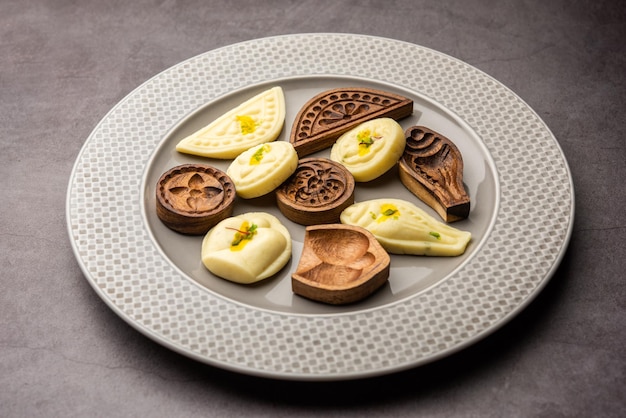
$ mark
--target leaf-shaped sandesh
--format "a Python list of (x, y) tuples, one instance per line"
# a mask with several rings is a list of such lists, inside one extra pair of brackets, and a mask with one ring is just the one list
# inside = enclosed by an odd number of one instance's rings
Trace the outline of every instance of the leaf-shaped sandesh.
[[(291, 176), (298, 166), (298, 156), (292, 145), (285, 141), (277, 141), (271, 143), (258, 145), (243, 152), (230, 164), (226, 172), (235, 185), (237, 195), (245, 199), (259, 197), (271, 192)], [(262, 159), (258, 160), (254, 157), (259, 153), (259, 150), (263, 150)]]
[(358, 226), (369, 230), (389, 253), (437, 256), (455, 256), (463, 254), (471, 238), (471, 233), (454, 228), (437, 220), (415, 205), (410, 202), (398, 199), (374, 199), (353, 204), (342, 212), (340, 219), (343, 224)]

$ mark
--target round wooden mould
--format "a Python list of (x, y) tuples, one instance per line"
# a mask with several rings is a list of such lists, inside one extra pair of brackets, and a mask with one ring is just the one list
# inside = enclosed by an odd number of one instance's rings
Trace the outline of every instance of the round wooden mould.
[(305, 158), (300, 160), (297, 168), (293, 175), (276, 190), (277, 206), (283, 215), (294, 222), (306, 226), (311, 225), (335, 223), (339, 222), (339, 216), (344, 209), (354, 203), (354, 196), (355, 182), (351, 173), (340, 164), (329, 159), (323, 158)]
[(192, 235), (199, 235), (204, 234), (212, 227), (232, 214), (236, 194), (234, 184), (228, 175), (222, 171), (209, 165), (197, 164), (187, 164), (174, 167), (163, 174), (158, 181), (156, 191), (157, 216), (169, 228), (180, 233)]

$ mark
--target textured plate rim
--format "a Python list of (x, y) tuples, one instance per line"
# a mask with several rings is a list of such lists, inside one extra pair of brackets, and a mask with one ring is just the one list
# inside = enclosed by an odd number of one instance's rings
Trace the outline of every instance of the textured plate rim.
[[(69, 239), (81, 269), (96, 292), (114, 312), (132, 326), (153, 340), (186, 356), (234, 372), (289, 380), (340, 380), (381, 375), (425, 364), (449, 355), (478, 341), (498, 329), (523, 310), (540, 292), (551, 278), (563, 257), (572, 233), (574, 216), (574, 190), (571, 174), (561, 148), (545, 123), (522, 99), (492, 77), (461, 61), (431, 49), (406, 42), (361, 34), (331, 34), (332, 33), (300, 34), (255, 39), (227, 46), (191, 58), (160, 73), (135, 89), (110, 110), (94, 129), (83, 146), (73, 167), (68, 186), (66, 212)], [(111, 218), (104, 219), (97, 225), (99, 232), (90, 230), (94, 226), (85, 222), (90, 204), (84, 188), (92, 183), (83, 183), (88, 168), (97, 168), (100, 151), (97, 146), (103, 131), (115, 125), (117, 113), (127, 110), (145, 91), (162, 82), (169, 83), (178, 71), (195, 65), (219, 64), (220, 56), (241, 56), (247, 60), (251, 51), (261, 46), (269, 49), (294, 47), (292, 53), (305, 53), (310, 44), (336, 45), (339, 42), (358, 51), (365, 44), (376, 56), (376, 47), (389, 49), (395, 54), (408, 53), (418, 65), (424, 62), (439, 65), (442, 79), (433, 84), (424, 84), (424, 80), (390, 80), (384, 70), (365, 69), (375, 79), (379, 76), (383, 82), (391, 82), (420, 92), (452, 110), (484, 138), (498, 168), (508, 176), (523, 172), (518, 168), (512, 171), (502, 165), (510, 160), (517, 148), (513, 144), (520, 134), (512, 129), (525, 122), (532, 125), (525, 133), (540, 134), (529, 147), (543, 153), (546, 159), (557, 157), (550, 161), (552, 180), (559, 180), (562, 189), (559, 193), (548, 187), (542, 179), (533, 177), (531, 187), (523, 190), (527, 193), (531, 188), (549, 194), (552, 201), (544, 205), (541, 213), (557, 211), (556, 236), (542, 247), (541, 268), (534, 267), (526, 280), (518, 281), (515, 290), (508, 289), (508, 305), (477, 314), (475, 310), (447, 313), (446, 320), (457, 319), (459, 323), (468, 324), (473, 332), (464, 332), (451, 339), (451, 329), (447, 334), (431, 329), (437, 325), (446, 325), (435, 320), (432, 326), (421, 330), (415, 321), (429, 317), (441, 305), (432, 300), (415, 301), (417, 298), (372, 312), (344, 316), (337, 322), (333, 318), (293, 318), (281, 312), (280, 314), (265, 313), (274, 317), (274, 326), (264, 328), (279, 340), (263, 342), (274, 347), (284, 347), (289, 355), (297, 354), (302, 345), (298, 338), (308, 341), (307, 348), (318, 347), (312, 354), (294, 360), (287, 357), (271, 359), (271, 348), (254, 360), (248, 359), (254, 353), (238, 357), (218, 355), (223, 347), (209, 339), (196, 337), (194, 348), (203, 341), (208, 343), (213, 351), (194, 350), (188, 341), (191, 337), (184, 332), (173, 335), (164, 327), (129, 311), (129, 308), (115, 295), (121, 285), (115, 275), (122, 270), (126, 277), (145, 276), (145, 272), (134, 272), (129, 276), (120, 265), (119, 253), (112, 263), (107, 248), (111, 249), (110, 235), (116, 235), (106, 231), (106, 226), (110, 226)], [(503, 107), (509, 107), (505, 140), (494, 140), (482, 134), (499, 130), (482, 126), (485, 115), (495, 117), (480, 105), (494, 102)], [(486, 280), (488, 285), (480, 289), (482, 297), (494, 297), (500, 293), (485, 294), (487, 288), (503, 291), (503, 276), (516, 280), (509, 270), (506, 275), (485, 268), (489, 261), (484, 257), (467, 271), (458, 275), (477, 273), (483, 276), (474, 283), (482, 284)], [(475, 104), (453, 98), (445, 85), (453, 78), (468, 80), (473, 87), (483, 87), (488, 91), (464, 91), (465, 97), (478, 99), (478, 109)], [(412, 338), (403, 338), (393, 331), (381, 337), (372, 334), (376, 331), (385, 333), (388, 331), (376, 328), (374, 321), (391, 316), (394, 320), (408, 323), (398, 324), (394, 331), (412, 331)], [(313, 73), (364, 77), (353, 69), (332, 65), (338, 61), (319, 62)], [(511, 196), (502, 196), (510, 223), (498, 224), (495, 232), (506, 232), (527, 225), (521, 220), (526, 213), (510, 215), (511, 207), (506, 206)], [(197, 319), (229, 305), (228, 301), (216, 302), (205, 295), (199, 299), (213, 305), (207, 308), (196, 306), (193, 313)], [(429, 351), (426, 340), (422, 356), (408, 347), (421, 342), (416, 340), (418, 331), (422, 331), (420, 336), (438, 336), (433, 340), (438, 345)], [(337, 337), (348, 336), (352, 342), (348, 349), (364, 344), (371, 348), (351, 356), (341, 351)], [(520, 231), (505, 237), (516, 241), (494, 245), (532, 245), (540, 242), (539, 238), (520, 239)], [(144, 298), (151, 299), (144, 291), (166, 288), (174, 282), (146, 283), (146, 289), (135, 290)], [(228, 306), (232, 313), (239, 314), (247, 329), (253, 328), (247, 316), (255, 313), (241, 311), (247, 308)], [(238, 81), (236, 88), (268, 79), (250, 73)], [(381, 359), (388, 351), (399, 347), (408, 350), (405, 356), (390, 360)], [(225, 343), (250, 342), (250, 336), (260, 336), (249, 332), (242, 338), (241, 335), (231, 335)], [(196, 97), (198, 104), (215, 98), (229, 90), (229, 86), (222, 86), (225, 91), (213, 91), (211, 97)], [(434, 292), (456, 292), (459, 290), (448, 285), (436, 286)], [(485, 323), (472, 327), (472, 311), (476, 316), (487, 317)], [(172, 304), (169, 296), (157, 291), (153, 299)], [(128, 218), (115, 227), (129, 222), (133, 228), (142, 228), (137, 219)], [(422, 316), (408, 313), (417, 306), (426, 309)], [(334, 349), (337, 354), (320, 360), (328, 349)], [(503, 190), (513, 181), (499, 179)], [(533, 164), (532, 155), (523, 157), (523, 163)], [(489, 271), (501, 279), (493, 281), (486, 274)], [(307, 338), (300, 326), (316, 335)], [(106, 236), (104, 238), (97, 237), (95, 246), (89, 242), (98, 234)], [(530, 266), (528, 260), (522, 260), (522, 269)], [(211, 336), (222, 336), (203, 327)], [(93, 167), (85, 160), (92, 155)], [(541, 218), (548, 226), (554, 226), (549, 220)], [(341, 327), (353, 327), (349, 334)], [(537, 195), (531, 192), (528, 197), (531, 200)], [(186, 330), (191, 320), (181, 326)], [(512, 186), (511, 194), (520, 190)], [(171, 125), (173, 116), (164, 123)], [(518, 250), (506, 254), (521, 254)], [(398, 305), (404, 309), (397, 313)], [(349, 52), (345, 47), (335, 47)], [(340, 58), (342, 65), (347, 58)], [(174, 306), (174, 311), (183, 305)]]

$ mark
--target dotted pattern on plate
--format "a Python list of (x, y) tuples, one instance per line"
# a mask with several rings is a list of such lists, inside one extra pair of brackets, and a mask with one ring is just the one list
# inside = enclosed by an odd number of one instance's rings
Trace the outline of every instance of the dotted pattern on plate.
[[(68, 226), (78, 260), (92, 286), (119, 315), (142, 332), (170, 348), (201, 361), (235, 371), (272, 377), (319, 380), (375, 375), (423, 364), (459, 349), (502, 324), (525, 305), (546, 283), (563, 254), (573, 219), (573, 190), (567, 165), (558, 144), (544, 123), (521, 99), (498, 82), (468, 64), (427, 48), (388, 39), (347, 34), (306, 34), (266, 38), (217, 49), (174, 66), (143, 84), (112, 109), (90, 135), (75, 165), (68, 192)], [(216, 297), (182, 276), (161, 256), (149, 237), (140, 212), (140, 191), (144, 165), (164, 134), (182, 117), (208, 101), (241, 87), (277, 78), (313, 74), (349, 75), (389, 81), (427, 95), (458, 114), (482, 137), (497, 166), (501, 188), (499, 213), (494, 228), (479, 252), (460, 271), (429, 290), (401, 302), (365, 312), (317, 317), (260, 311)]]

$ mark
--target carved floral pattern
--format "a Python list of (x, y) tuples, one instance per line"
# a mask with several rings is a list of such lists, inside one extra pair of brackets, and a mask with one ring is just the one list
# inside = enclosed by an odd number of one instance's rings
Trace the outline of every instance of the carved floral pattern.
[(370, 107), (366, 104), (353, 101), (346, 102), (335, 103), (330, 109), (327, 109), (322, 112), (319, 122), (320, 125), (330, 125), (342, 120), (349, 119), (360, 114), (368, 111)]
[(174, 186), (168, 189), (170, 193), (176, 197), (180, 201), (184, 201), (189, 212), (201, 212), (213, 209), (216, 205), (215, 199), (218, 198), (218, 201), (221, 201), (220, 195), (224, 192), (222, 188), (214, 185), (205, 185), (205, 181), (201, 175), (195, 172), (188, 180), (186, 185), (180, 186), (181, 185)]
[(335, 201), (345, 193), (347, 186), (345, 180), (345, 174), (333, 165), (314, 161), (300, 164), (294, 175), (293, 179), (287, 187), (286, 193), (295, 202), (305, 206), (316, 207), (327, 205)]
[(372, 89), (354, 87), (329, 90), (314, 97), (305, 104), (296, 115), (289, 140), (294, 146), (299, 156), (302, 157), (324, 149), (332, 145), (339, 136), (360, 123), (373, 118), (389, 117), (397, 120), (410, 115), (413, 111), (413, 101), (408, 98), (388, 92)]

